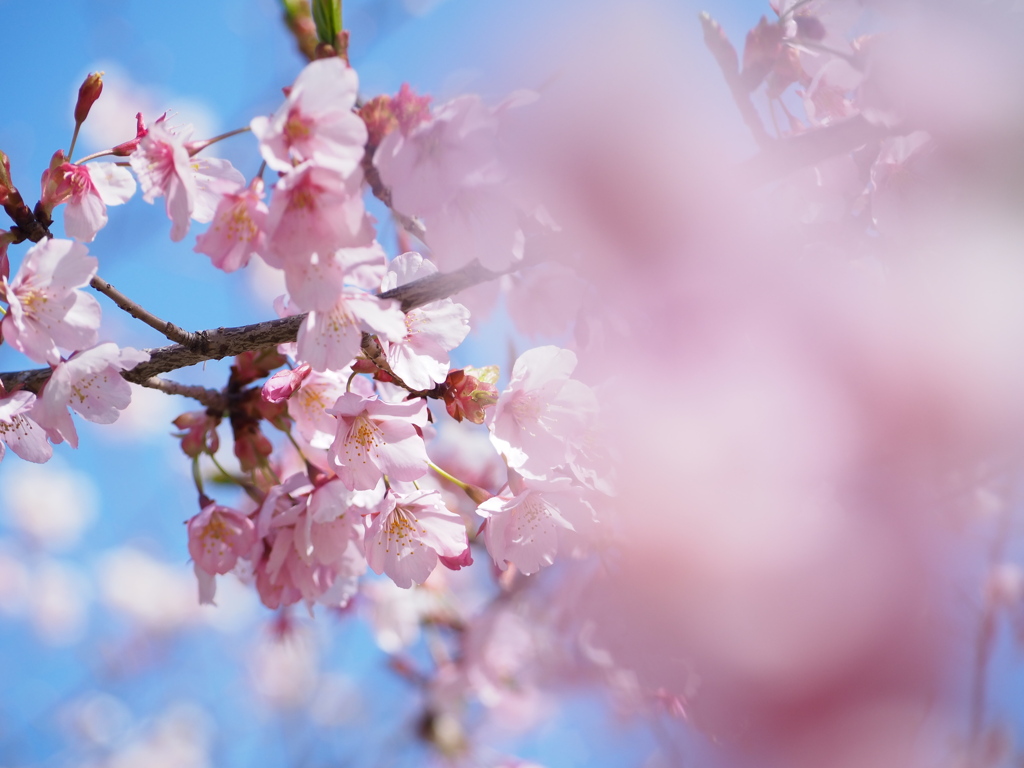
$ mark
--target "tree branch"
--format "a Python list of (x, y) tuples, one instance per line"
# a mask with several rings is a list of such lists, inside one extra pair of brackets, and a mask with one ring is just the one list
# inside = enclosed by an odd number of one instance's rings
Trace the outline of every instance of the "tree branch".
[(226, 399), (221, 392), (199, 386), (187, 385), (153, 376), (137, 382), (142, 386), (158, 390), (167, 394), (174, 394), (192, 398), (209, 408), (221, 411), (226, 410)]
[(859, 114), (845, 120), (796, 135), (776, 140), (739, 166), (740, 173), (754, 184), (760, 184), (780, 178), (800, 168), (811, 166), (835, 156), (848, 153), (860, 147), (892, 135), (898, 135), (907, 131), (907, 127), (899, 126), (891, 128), (872, 124)]
[(115, 288), (108, 282), (95, 275), (90, 282), (91, 287), (107, 296), (120, 308), (137, 319), (155, 329), (172, 341), (188, 346), (195, 342), (194, 335), (167, 321), (162, 320), (130, 299)]
[[(250, 350), (262, 349), (296, 341), (298, 331), (308, 315), (303, 314), (239, 327), (211, 329), (192, 333), (181, 331), (189, 343), (146, 350), (150, 355), (150, 360), (122, 373), (123, 378), (131, 382), (143, 384), (158, 375), (213, 359), (219, 359), (237, 355)], [(475, 261), (451, 273), (435, 274), (406, 284), (381, 294), (380, 298), (398, 300), (404, 313), (429, 303), (449, 297), (471, 286), (496, 278), (501, 275), (486, 269)], [(8, 391), (19, 388), (38, 393), (52, 372), (47, 368), (0, 374), (0, 381)]]

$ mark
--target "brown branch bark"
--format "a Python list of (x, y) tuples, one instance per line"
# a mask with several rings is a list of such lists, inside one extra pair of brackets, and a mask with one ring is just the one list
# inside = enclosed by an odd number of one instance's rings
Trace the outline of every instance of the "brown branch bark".
[[(261, 349), (295, 341), (300, 327), (307, 315), (303, 314), (295, 316), (267, 321), (246, 326), (205, 330), (194, 333), (185, 332), (188, 344), (177, 344), (148, 350), (151, 360), (121, 374), (129, 382), (143, 383), (158, 375), (213, 359), (219, 359), (237, 355), (250, 350)], [(381, 294), (380, 298), (397, 300), (405, 312), (428, 303), (449, 297), (468, 287), (496, 278), (499, 274), (486, 269), (475, 261), (451, 273), (430, 275)], [(8, 391), (18, 388), (38, 393), (50, 375), (51, 369), (36, 369), (0, 374), (0, 381)]]
[(130, 299), (109, 283), (98, 276), (94, 276), (90, 282), (91, 287), (107, 296), (120, 308), (137, 319), (155, 329), (172, 341), (188, 346), (194, 343), (194, 335), (174, 324), (159, 318)]

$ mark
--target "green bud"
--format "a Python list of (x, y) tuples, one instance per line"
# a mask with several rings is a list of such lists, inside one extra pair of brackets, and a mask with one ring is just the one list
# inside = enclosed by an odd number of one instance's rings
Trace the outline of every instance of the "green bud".
[(342, 29), (342, 0), (312, 0), (312, 13), (319, 42), (334, 46)]

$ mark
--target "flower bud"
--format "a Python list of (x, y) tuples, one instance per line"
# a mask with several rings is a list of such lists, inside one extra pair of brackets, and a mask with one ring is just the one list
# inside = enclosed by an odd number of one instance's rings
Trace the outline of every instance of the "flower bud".
[(287, 369), (279, 372), (270, 377), (262, 389), (261, 394), (263, 400), (269, 403), (278, 404), (286, 401), (298, 388), (311, 371), (311, 365), (304, 364), (293, 370)]
[(75, 107), (74, 116), (76, 124), (80, 124), (85, 121), (93, 104), (97, 101), (101, 94), (103, 86), (102, 78), (104, 74), (103, 72), (89, 74), (79, 89), (78, 99)]
[(8, 156), (0, 150), (0, 205), (6, 205), (13, 194), (17, 194), (17, 191), (13, 184), (10, 174), (10, 162)]

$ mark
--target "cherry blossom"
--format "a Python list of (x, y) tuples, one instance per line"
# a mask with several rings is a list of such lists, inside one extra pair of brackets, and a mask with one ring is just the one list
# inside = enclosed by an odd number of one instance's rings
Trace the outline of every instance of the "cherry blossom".
[(406, 328), (404, 316), (396, 302), (379, 299), (375, 296), (352, 289), (346, 289), (335, 298), (334, 305), (324, 311), (318, 310), (311, 311), (299, 330), (297, 342), (298, 357), (318, 371), (344, 368), (360, 353), (363, 333), (375, 334), (386, 340), (400, 340), (405, 334)]
[(88, 348), (96, 343), (101, 310), (96, 298), (77, 289), (86, 286), (97, 271), (97, 260), (87, 254), (86, 247), (73, 241), (45, 238), (29, 250), (18, 272), (9, 284), (5, 278), (0, 285), (0, 295), (8, 301), (11, 310), (4, 316), (1, 327), (4, 339), (14, 347), (34, 360), (55, 365), (60, 361), (59, 347), (72, 350)]
[(18, 391), (0, 398), (0, 461), (8, 445), (16, 454), (27, 461), (43, 464), (51, 458), (53, 448), (47, 443), (45, 430), (32, 419), (30, 413), (36, 401), (36, 396), (29, 392)]
[(354, 393), (344, 393), (328, 411), (338, 418), (336, 439), (330, 449), (330, 456), (339, 476), (348, 488), (355, 490), (374, 488), (385, 474), (392, 480), (412, 481), (422, 477), (426, 472), (428, 461), (423, 440), (417, 429), (425, 426), (427, 417), (426, 404), (422, 399), (403, 403), (386, 403), (377, 399), (365, 399)]
[(64, 163), (55, 171), (60, 177), (57, 195), (67, 199), (64, 215), (64, 228), (67, 235), (83, 242), (92, 242), (97, 232), (107, 224), (107, 206), (123, 204), (133, 196), (136, 190), (136, 184), (129, 171), (110, 162), (96, 162), (83, 165)]
[(493, 496), (478, 507), (479, 514), (488, 519), (484, 528), (486, 546), (496, 565), (503, 570), (512, 563), (524, 574), (529, 575), (552, 563), (558, 551), (560, 532), (577, 530), (595, 519), (593, 510), (568, 478), (558, 478), (542, 483), (527, 484), (515, 472), (511, 472), (509, 482), (513, 497)]
[[(409, 386), (418, 390), (426, 390), (445, 380), (450, 367), (448, 352), (461, 344), (469, 332), (469, 310), (450, 299), (443, 299), (408, 311), (405, 315), (406, 334), (400, 340), (385, 342), (384, 348), (390, 368)], [(437, 267), (417, 253), (409, 252), (396, 257), (388, 266), (388, 272), (380, 286), (383, 292), (436, 273)]]
[(438, 210), (464, 186), (489, 182), (499, 173), (494, 150), (498, 121), (476, 96), (461, 96), (437, 108), (429, 121), (421, 122), (407, 133), (393, 131), (384, 138), (374, 157), (374, 162), (391, 191), (396, 209), (411, 215), (427, 215)]
[(232, 272), (247, 265), (253, 255), (262, 255), (265, 251), (265, 232), (268, 208), (262, 200), (264, 187), (262, 179), (256, 177), (248, 187), (235, 191), (225, 192), (221, 195), (210, 226), (207, 231), (197, 237), (194, 250), (209, 256), (214, 266), (226, 272)]
[[(345, 368), (340, 370), (312, 371), (304, 377), (298, 388), (288, 399), (288, 411), (300, 435), (314, 448), (327, 449), (334, 441), (337, 431), (337, 418), (329, 413), (328, 409), (346, 392), (346, 383), (351, 375), (351, 370)], [(356, 377), (352, 382), (352, 391), (366, 398), (374, 396), (372, 385), (364, 377)], [(304, 364), (295, 371), (309, 366)]]
[(197, 566), (209, 574), (225, 574), (234, 568), (239, 558), (247, 556), (256, 542), (256, 532), (254, 523), (249, 517), (229, 508), (211, 502), (204, 507), (201, 512), (188, 521), (188, 546), (189, 552)]
[(315, 253), (332, 253), (341, 247), (365, 247), (373, 243), (374, 233), (364, 209), (361, 193), (362, 172), (358, 169), (347, 175), (333, 167), (318, 164), (309, 159), (287, 172), (276, 185), (270, 204), (267, 223), (268, 253), (264, 256), (271, 266), (282, 267), (290, 260), (303, 261)]
[(312, 61), (301, 72), (290, 89), (284, 103), (272, 117), (256, 117), (251, 122), (252, 131), (260, 143), (260, 152), (271, 169), (288, 172), (293, 165), (311, 159), (320, 165), (330, 165), (347, 175), (355, 171), (361, 161), (367, 139), (367, 130), (363, 121), (353, 111), (358, 93), (358, 79), (355, 71), (338, 57)]
[(264, 550), (256, 565), (257, 587), (265, 604), (272, 607), (304, 600), (310, 605), (314, 603), (336, 606), (345, 605), (355, 592), (358, 579), (365, 570), (366, 562), (359, 549), (357, 535), (360, 513), (352, 510), (359, 502), (338, 480), (332, 481), (313, 489), (303, 474), (296, 474), (271, 491), (262, 505), (257, 524), (257, 532), (265, 539)]
[(495, 407), (490, 425), (492, 445), (504, 456), (508, 466), (526, 477), (541, 478), (549, 475), (553, 468), (563, 465), (568, 459), (568, 441), (581, 435), (596, 412), (597, 402), (591, 388), (569, 377), (578, 361), (571, 351), (547, 345), (527, 351), (516, 360), (508, 388), (502, 392)]
[(127, 347), (120, 350), (114, 343), (105, 343), (76, 354), (56, 366), (44, 388), (36, 409), (36, 420), (46, 428), (55, 443), (64, 440), (77, 449), (78, 438), (76, 429), (68, 411), (69, 406), (84, 418), (95, 423), (108, 424), (116, 421), (120, 412), (131, 403), (131, 385), (121, 377), (121, 371), (131, 369), (140, 363), (149, 360), (149, 354)]
[(147, 203), (152, 203), (160, 196), (166, 197), (166, 212), (172, 222), (171, 239), (176, 242), (182, 240), (188, 231), (190, 218), (195, 207), (198, 193), (197, 183), (191, 168), (191, 162), (182, 136), (168, 130), (165, 119), (156, 121), (139, 141), (138, 147), (128, 158), (142, 188), (143, 198)]
[(386, 573), (401, 589), (424, 582), (437, 564), (439, 556), (457, 558), (467, 549), (465, 524), (459, 515), (447, 509), (439, 492), (435, 490), (416, 490), (404, 495), (392, 490), (385, 499), (381, 510), (373, 515), (367, 529), (365, 546), (367, 562), (376, 573)]
[[(245, 184), (244, 176), (224, 158), (191, 157), (189, 164), (196, 186), (195, 203), (190, 217), (197, 222), (204, 223), (212, 221), (223, 197), (228, 194), (237, 193)], [(254, 203), (250, 207), (256, 207)]]

